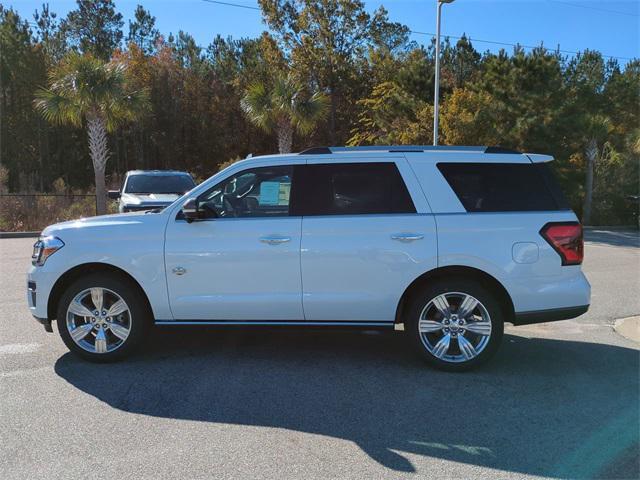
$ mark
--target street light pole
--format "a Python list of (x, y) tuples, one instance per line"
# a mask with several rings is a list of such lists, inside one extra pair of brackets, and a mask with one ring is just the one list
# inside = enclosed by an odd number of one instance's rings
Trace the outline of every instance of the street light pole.
[(455, 0), (437, 0), (436, 38), (435, 61), (435, 71), (434, 106), (434, 117), (433, 140), (433, 145), (438, 146), (439, 109), (439, 94), (440, 72), (440, 33), (441, 15), (442, 5), (445, 3), (451, 3)]

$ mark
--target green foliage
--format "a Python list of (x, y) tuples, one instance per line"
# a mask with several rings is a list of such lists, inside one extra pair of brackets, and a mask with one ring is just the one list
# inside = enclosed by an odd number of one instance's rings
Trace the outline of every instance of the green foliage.
[(354, 115), (353, 91), (358, 89), (362, 81), (360, 71), (361, 61), (371, 49), (383, 48), (392, 52), (407, 42), (408, 30), (405, 26), (389, 22), (386, 10), (379, 8), (372, 16), (367, 13), (361, 0), (321, 0), (313, 1), (291, 0), (259, 0), (265, 22), (274, 33), (282, 49), (287, 55), (295, 75), (316, 85), (329, 96), (330, 102), (328, 133), (328, 141), (334, 145), (339, 138), (348, 135), (350, 118)]
[(42, 7), (41, 13), (36, 9), (34, 14), (35, 28), (34, 40), (44, 50), (45, 56), (45, 60), (48, 64), (55, 63), (63, 57), (68, 48), (68, 42), (64, 32), (61, 27), (61, 23), (57, 18), (57, 13), (50, 11), (49, 5), (45, 3)]
[(119, 46), (123, 36), (122, 28), (124, 24), (121, 13), (116, 12), (113, 0), (77, 0), (78, 8), (70, 12), (62, 25), (63, 30), (70, 40), (72, 46), (81, 52), (90, 54), (104, 61), (109, 60), (114, 50)]
[(442, 130), (447, 142), (454, 145), (470, 145), (474, 144), (485, 145), (497, 145), (505, 143), (505, 139), (496, 127), (497, 120), (495, 117), (494, 98), (484, 90), (476, 91), (470, 89), (458, 88), (453, 91), (443, 106), (441, 114), (441, 122)]
[(135, 12), (135, 17), (134, 21), (129, 20), (129, 32), (127, 38), (127, 43), (133, 43), (146, 54), (150, 54), (154, 52), (155, 48), (160, 36), (159, 32), (155, 27), (155, 17), (150, 14), (142, 5), (137, 5)]
[(41, 49), (33, 44), (28, 23), (19, 17), (16, 12), (0, 5), (0, 116), (0, 162), (9, 169), (8, 182), (10, 186), (22, 181), (30, 181), (35, 183), (34, 172), (42, 169), (44, 161), (41, 151), (44, 146), (40, 142), (42, 129), (38, 115), (32, 110), (33, 93), (39, 84), (44, 84), (46, 77), (45, 58)]
[[(114, 120), (110, 122), (108, 176), (117, 176), (132, 168), (172, 168), (188, 170), (201, 179), (213, 174), (226, 160), (275, 151), (274, 132), (298, 130), (295, 138), (277, 137), (295, 149), (314, 145), (431, 143), (435, 41), (421, 47), (409, 40), (407, 27), (390, 21), (384, 8), (368, 14), (361, 0), (258, 0), (271, 33), (240, 39), (214, 37), (209, 45), (199, 46), (186, 31), (164, 39), (157, 30), (152, 13), (139, 5), (124, 37), (122, 19), (111, 0), (79, 0), (77, 8), (61, 19), (45, 5), (35, 16), (33, 26), (10, 9), (0, 6), (0, 155), (8, 191), (50, 191), (60, 176), (69, 188), (85, 191), (94, 179), (82, 116), (91, 101)], [(492, 144), (555, 155), (554, 166), (575, 210), (581, 214), (587, 187), (588, 153), (594, 153), (592, 219), (594, 223), (632, 223), (635, 211), (626, 196), (637, 195), (640, 158), (640, 59), (621, 65), (592, 50), (567, 58), (541, 48), (529, 52), (517, 47), (513, 52), (480, 53), (466, 36), (456, 42), (443, 41), (441, 69), (441, 142), (451, 144)], [(46, 72), (65, 70), (71, 50), (88, 61), (82, 76), (106, 82), (79, 104), (48, 94), (52, 101), (51, 118), (58, 117), (65, 125), (50, 124), (33, 108), (34, 93), (50, 84)], [(129, 93), (146, 92), (150, 114), (122, 123), (131, 115), (111, 106), (111, 98), (121, 98), (126, 106)], [(111, 80), (124, 74), (127, 78), (119, 92), (103, 102), (94, 98)], [(325, 99), (326, 118), (302, 107), (315, 94)], [(69, 77), (56, 75), (61, 91), (70, 91)], [(305, 123), (303, 113), (316, 119)]]
[(292, 135), (295, 130), (303, 134), (310, 133), (316, 125), (320, 121), (327, 115), (328, 99), (324, 94), (317, 92), (310, 95), (306, 92), (304, 87), (295, 81), (292, 76), (279, 76), (274, 80), (272, 85), (268, 86), (263, 83), (254, 83), (250, 85), (241, 101), (241, 105), (245, 113), (251, 122), (268, 132), (277, 131), (279, 139), (279, 148), (281, 153), (289, 153), (291, 147)]
[(353, 136), (348, 140), (348, 145), (391, 144), (427, 144), (432, 142), (433, 137), (429, 119), (432, 118), (433, 112), (431, 105), (421, 101), (405, 91), (397, 84), (393, 82), (385, 82), (374, 87), (371, 97), (357, 101), (362, 111), (359, 117), (357, 125), (353, 130)]
[(55, 125), (70, 125), (77, 128), (86, 125), (95, 179), (97, 214), (106, 214), (106, 198), (105, 173), (109, 152), (107, 141), (107, 132), (114, 131), (120, 124), (140, 118), (146, 111), (149, 104), (146, 90), (132, 90), (126, 74), (126, 64), (119, 62), (106, 63), (88, 54), (80, 55), (72, 51), (49, 72), (49, 88), (40, 88), (35, 95), (34, 106), (46, 120)]
[(49, 74), (50, 88), (40, 88), (36, 93), (35, 107), (50, 123), (62, 125), (68, 124), (79, 128), (86, 119), (93, 117), (104, 118), (108, 131), (112, 131), (122, 123), (139, 118), (148, 107), (148, 99), (146, 90), (130, 90), (125, 72), (127, 66), (122, 62), (106, 63), (88, 54), (82, 55), (71, 52)]

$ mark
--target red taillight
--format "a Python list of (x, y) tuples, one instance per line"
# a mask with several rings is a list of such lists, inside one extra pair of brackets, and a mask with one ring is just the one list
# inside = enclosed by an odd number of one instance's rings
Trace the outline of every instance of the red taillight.
[(583, 233), (581, 224), (577, 222), (560, 222), (556, 223), (548, 223), (540, 231), (541, 236), (557, 251), (560, 256), (562, 261), (562, 265), (578, 265), (582, 263), (583, 259)]

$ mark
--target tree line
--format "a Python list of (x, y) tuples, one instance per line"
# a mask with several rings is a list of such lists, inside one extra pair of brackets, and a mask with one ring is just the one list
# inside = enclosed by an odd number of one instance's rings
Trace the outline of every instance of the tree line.
[[(324, 145), (431, 144), (435, 41), (422, 45), (411, 40), (408, 27), (390, 20), (384, 7), (368, 14), (361, 0), (258, 0), (267, 30), (257, 38), (214, 38), (203, 47), (187, 32), (159, 33), (152, 13), (139, 5), (127, 26), (112, 0), (77, 0), (77, 7), (61, 19), (45, 3), (29, 20), (0, 5), (0, 176), (10, 192), (50, 192), (58, 178), (73, 188), (88, 189), (99, 182), (94, 153), (104, 147), (104, 176), (115, 184), (125, 171), (136, 168), (184, 169), (204, 179), (226, 163), (245, 156)], [(553, 154), (555, 168), (574, 209), (590, 224), (633, 223), (638, 207), (628, 197), (638, 194), (640, 155), (640, 59), (623, 64), (590, 49), (569, 57), (543, 47), (491, 53), (478, 51), (465, 35), (454, 44), (445, 38), (441, 50), (441, 143), (455, 145), (498, 145), (524, 151)], [(104, 117), (104, 139), (91, 141), (92, 117), (83, 99), (73, 121), (65, 114), (54, 115), (51, 106), (66, 106), (50, 95), (65, 93), (55, 89), (84, 70), (85, 77), (103, 68), (103, 85), (119, 77), (122, 104)], [(126, 105), (127, 99), (140, 98), (138, 105)], [(110, 100), (95, 105), (116, 105)]]

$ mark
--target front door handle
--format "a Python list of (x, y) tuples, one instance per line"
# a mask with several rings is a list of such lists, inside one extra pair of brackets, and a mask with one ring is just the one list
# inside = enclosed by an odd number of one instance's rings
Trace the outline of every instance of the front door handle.
[(186, 273), (186, 269), (182, 267), (179, 266), (174, 268), (173, 267), (172, 272), (175, 274), (180, 276)]
[(273, 236), (269, 236), (267, 237), (261, 237), (259, 238), (260, 242), (265, 243), (271, 245), (276, 245), (285, 243), (291, 241), (290, 237)]
[(410, 242), (423, 239), (425, 235), (413, 233), (402, 233), (400, 234), (394, 234), (390, 237), (394, 240), (397, 240), (403, 242)]

